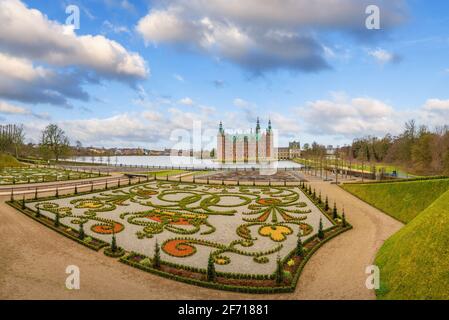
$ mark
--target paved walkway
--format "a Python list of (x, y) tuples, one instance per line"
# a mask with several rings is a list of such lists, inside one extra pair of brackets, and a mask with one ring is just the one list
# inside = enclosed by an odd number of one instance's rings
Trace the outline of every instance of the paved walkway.
[[(18, 212), (4, 203), (6, 197), (0, 198), (0, 295), (0, 299), (233, 299), (375, 299), (374, 292), (365, 288), (365, 268), (372, 263), (378, 249), (387, 238), (401, 228), (402, 224), (352, 196), (337, 186), (326, 182), (314, 181), (313, 186), (329, 196), (331, 204), (335, 198), (340, 208), (344, 204), (348, 220), (353, 224), (354, 229), (339, 236), (321, 247), (306, 265), (295, 292), (291, 294), (267, 295), (247, 295), (201, 288), (158, 277), (130, 267), (80, 245), (62, 236)], [(80, 267), (81, 277), (81, 290), (70, 291), (65, 288), (65, 268), (72, 264)]]

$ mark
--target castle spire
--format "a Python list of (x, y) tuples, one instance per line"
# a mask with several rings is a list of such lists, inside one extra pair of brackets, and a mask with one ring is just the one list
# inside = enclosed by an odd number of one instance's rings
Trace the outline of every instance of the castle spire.
[(224, 134), (223, 126), (221, 121), (220, 120), (219, 128), (219, 132), (220, 134)]
[(271, 119), (269, 119), (268, 124), (267, 132), (271, 132), (272, 130)]
[(259, 117), (257, 117), (256, 132), (257, 133), (261, 132), (260, 131), (260, 124)]

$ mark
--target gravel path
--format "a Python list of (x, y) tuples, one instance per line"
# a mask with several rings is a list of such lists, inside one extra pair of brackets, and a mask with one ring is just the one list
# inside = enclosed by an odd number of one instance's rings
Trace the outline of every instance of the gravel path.
[[(250, 295), (212, 290), (184, 284), (149, 274), (125, 265), (82, 246), (60, 235), (11, 208), (3, 202), (5, 197), (0, 202), (0, 276), (0, 299), (375, 299), (374, 292), (365, 288), (365, 268), (374, 261), (375, 254), (385, 240), (392, 234), (401, 228), (402, 224), (359, 200), (335, 185), (317, 181), (312, 184), (325, 195), (328, 194), (331, 204), (335, 198), (340, 207), (344, 203), (348, 220), (354, 225), (354, 229), (341, 235), (324, 245), (311, 259), (305, 267), (296, 291), (291, 294), (269, 295)], [(72, 264), (80, 267), (81, 277), (81, 289), (71, 291), (65, 288), (65, 268)]]

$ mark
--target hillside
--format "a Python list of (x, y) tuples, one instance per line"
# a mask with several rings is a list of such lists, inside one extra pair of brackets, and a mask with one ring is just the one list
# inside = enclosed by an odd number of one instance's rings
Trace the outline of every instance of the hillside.
[(449, 191), (447, 191), (401, 230), (386, 241), (378, 253), (375, 262), (380, 268), (381, 287), (377, 292), (378, 299), (449, 299), (449, 258)]
[(23, 165), (12, 156), (7, 154), (4, 154), (0, 153), (0, 168), (13, 167), (18, 167)]
[(345, 184), (341, 187), (375, 207), (404, 223), (408, 223), (431, 204), (445, 192), (449, 189), (449, 179), (433, 179), (429, 180), (403, 182), (360, 184)]

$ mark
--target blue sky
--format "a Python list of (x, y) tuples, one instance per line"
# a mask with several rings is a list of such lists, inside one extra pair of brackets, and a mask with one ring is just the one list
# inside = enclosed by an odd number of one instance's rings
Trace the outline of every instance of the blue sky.
[[(0, 32), (0, 55), (4, 65), (0, 75), (0, 123), (20, 122), (25, 124), (30, 141), (37, 141), (39, 131), (51, 121), (60, 124), (73, 141), (79, 140), (85, 145), (114, 146), (171, 147), (174, 143), (168, 139), (191, 129), (193, 120), (200, 120), (203, 129), (215, 130), (221, 119), (225, 128), (243, 130), (253, 126), (258, 115), (264, 127), (270, 117), (279, 133), (279, 143), (283, 145), (293, 139), (299, 139), (302, 143), (316, 141), (327, 144), (342, 145), (356, 137), (400, 132), (404, 122), (412, 118), (431, 127), (449, 124), (449, 94), (447, 90), (449, 79), (449, 22), (447, 1), (409, 1), (317, 0), (314, 6), (305, 0), (263, 1), (258, 6), (254, 0), (238, 1), (208, 1), (198, 0), (150, 1), (110, 0), (74, 1), (0, 0), (2, 21), (7, 21)], [(71, 4), (80, 7), (80, 28), (67, 37), (58, 28), (64, 26), (67, 16), (64, 9)], [(368, 3), (380, 6), (381, 30), (366, 30), (364, 9)], [(27, 17), (33, 8), (40, 18), (35, 21)], [(122, 49), (107, 51), (111, 43), (118, 44)], [(103, 39), (91, 41), (85, 37), (101, 35)], [(18, 21), (24, 24), (8, 23), (8, 15)], [(30, 77), (25, 80), (17, 75), (22, 71)], [(19, 41), (25, 37), (30, 34), (30, 40)]]

